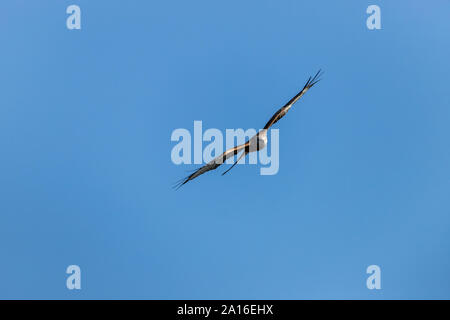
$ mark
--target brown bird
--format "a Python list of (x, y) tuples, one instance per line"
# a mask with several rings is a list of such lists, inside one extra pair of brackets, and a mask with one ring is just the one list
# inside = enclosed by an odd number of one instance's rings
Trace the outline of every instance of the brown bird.
[(208, 171), (214, 170), (222, 164), (229, 158), (243, 151), (235, 163), (221, 175), (224, 175), (229, 171), (244, 157), (249, 153), (261, 150), (267, 145), (267, 132), (270, 127), (281, 119), (298, 100), (312, 87), (321, 80), (320, 77), (323, 74), (320, 69), (314, 76), (309, 78), (301, 91), (290, 100), (281, 108), (277, 111), (260, 131), (245, 143), (226, 150), (225, 152), (198, 169), (188, 176), (178, 181), (174, 187), (177, 189), (188, 182)]

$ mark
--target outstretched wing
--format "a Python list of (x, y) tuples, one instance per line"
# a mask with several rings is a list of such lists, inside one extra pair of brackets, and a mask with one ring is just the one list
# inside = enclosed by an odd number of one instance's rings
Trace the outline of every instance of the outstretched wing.
[(228, 158), (235, 155), (248, 146), (249, 142), (247, 141), (246, 143), (229, 149), (202, 167), (198, 169), (190, 175), (178, 181), (174, 187), (177, 189), (189, 181), (194, 179), (204, 173), (215, 169), (225, 162)]
[(269, 128), (283, 117), (285, 116), (285, 115), (296, 101), (297, 101), (312, 87), (318, 82), (320, 81), (320, 77), (322, 73), (320, 69), (315, 75), (313, 78), (309, 77), (309, 78), (302, 90), (287, 103), (274, 114), (264, 127), (264, 129), (268, 129)]

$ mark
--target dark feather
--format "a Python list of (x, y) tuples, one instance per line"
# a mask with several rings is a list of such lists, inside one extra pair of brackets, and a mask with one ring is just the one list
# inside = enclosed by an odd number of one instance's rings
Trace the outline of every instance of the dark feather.
[(247, 141), (246, 143), (239, 146), (234, 147), (227, 150), (222, 154), (200, 168), (188, 176), (176, 182), (174, 186), (176, 190), (188, 182), (205, 173), (209, 171), (214, 170), (225, 162), (228, 158), (237, 154), (240, 150), (244, 149), (248, 146), (249, 142)]
[(315, 75), (313, 78), (309, 77), (307, 81), (302, 90), (274, 114), (270, 120), (268, 121), (264, 127), (264, 129), (267, 129), (277, 122), (283, 117), (284, 117), (287, 112), (293, 104), (297, 101), (312, 87), (318, 82), (321, 80), (320, 77), (323, 74), (320, 69)]

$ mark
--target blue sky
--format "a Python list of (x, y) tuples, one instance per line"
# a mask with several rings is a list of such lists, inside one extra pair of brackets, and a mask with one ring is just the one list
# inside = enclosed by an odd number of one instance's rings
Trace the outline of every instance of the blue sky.
[[(449, 1), (164, 1), (7, 1), (0, 3), (0, 88), (0, 169), (0, 298), (119, 299), (450, 299), (450, 164), (449, 32)], [(260, 128), (281, 105), (291, 98), (320, 67), (326, 72), (322, 80), (275, 127), (280, 129), (280, 171), (274, 176), (260, 176), (258, 165), (237, 166), (226, 176), (219, 175), (226, 167), (204, 175), (174, 193), (171, 184), (196, 166), (175, 166), (170, 159), (172, 131), (177, 128), (193, 129), (193, 120), (203, 120), (203, 128)], [(82, 267), (82, 290), (67, 290), (65, 268), (73, 263)], [(66, 7), (77, 3), (82, 11), (82, 30), (66, 29)], [(373, 3), (381, 6), (381, 30), (366, 29), (366, 8)], [(373, 263), (381, 267), (381, 290), (366, 289), (366, 268)]]

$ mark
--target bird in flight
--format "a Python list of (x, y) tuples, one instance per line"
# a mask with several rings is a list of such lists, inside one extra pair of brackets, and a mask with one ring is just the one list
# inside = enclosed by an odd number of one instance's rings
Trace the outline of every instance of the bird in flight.
[(228, 159), (242, 151), (242, 153), (232, 166), (221, 175), (223, 175), (232, 169), (241, 159), (251, 152), (255, 152), (264, 148), (267, 144), (267, 132), (270, 127), (284, 117), (291, 107), (312, 87), (321, 80), (320, 78), (323, 73), (320, 69), (314, 76), (309, 78), (301, 91), (290, 100), (281, 108), (277, 111), (260, 131), (245, 143), (226, 150), (225, 152), (198, 169), (188, 176), (180, 180), (175, 184), (174, 188), (178, 189), (186, 183), (207, 172), (216, 169)]

